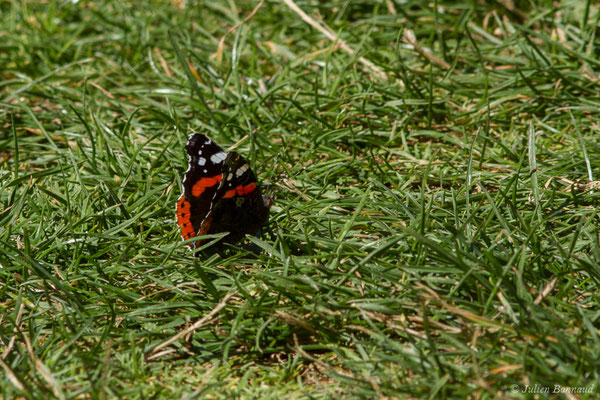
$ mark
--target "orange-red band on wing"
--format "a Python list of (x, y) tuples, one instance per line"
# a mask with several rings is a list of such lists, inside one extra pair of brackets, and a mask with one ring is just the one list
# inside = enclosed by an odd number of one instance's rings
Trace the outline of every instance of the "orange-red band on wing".
[(185, 196), (183, 194), (179, 199), (177, 203), (176, 215), (177, 219), (177, 224), (181, 226), (181, 235), (184, 240), (192, 238), (195, 234), (193, 226), (191, 222), (190, 216), (190, 203), (185, 200)]
[[(254, 182), (242, 187), (243, 194), (248, 194), (252, 192), (256, 189), (256, 185)], [(239, 191), (238, 192), (239, 194)]]
[(234, 189), (229, 190), (224, 193), (223, 198), (231, 198), (235, 196), (237, 194), (238, 196), (242, 196), (248, 194), (252, 192), (256, 189), (256, 185), (255, 183), (251, 183), (245, 186), (242, 185), (238, 186)]
[(185, 196), (183, 195), (178, 199), (177, 204), (176, 212), (177, 220), (177, 224), (181, 226), (182, 224), (190, 220), (190, 203), (185, 200)]
[(206, 188), (214, 186), (221, 182), (222, 178), (222, 173), (213, 177), (206, 177), (202, 178), (195, 183), (192, 188), (192, 197), (198, 197), (204, 192)]

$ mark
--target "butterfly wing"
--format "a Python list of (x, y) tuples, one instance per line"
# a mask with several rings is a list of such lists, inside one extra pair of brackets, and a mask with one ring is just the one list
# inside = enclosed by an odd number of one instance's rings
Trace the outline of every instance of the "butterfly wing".
[[(222, 180), (223, 164), (227, 156), (223, 149), (205, 135), (195, 133), (191, 135), (185, 148), (189, 159), (188, 168), (185, 174), (182, 185), (182, 194), (177, 202), (176, 210), (177, 222), (180, 227), (183, 241), (198, 235), (203, 222), (209, 213), (213, 200)], [(189, 247), (194, 248), (194, 242)]]
[(240, 239), (247, 233), (254, 233), (267, 223), (271, 202), (263, 199), (255, 174), (241, 155), (235, 152), (229, 152), (224, 162), (222, 172), (222, 179), (214, 198), (209, 214), (200, 230), (207, 233), (229, 232), (230, 234), (223, 241), (234, 242)]

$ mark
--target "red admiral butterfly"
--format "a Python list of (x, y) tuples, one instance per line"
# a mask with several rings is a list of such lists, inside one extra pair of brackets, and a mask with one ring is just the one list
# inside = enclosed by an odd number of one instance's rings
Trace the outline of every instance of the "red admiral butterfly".
[[(181, 228), (181, 235), (184, 240), (203, 235), (225, 232), (230, 233), (221, 240), (225, 242), (236, 242), (248, 233), (254, 234), (268, 221), (269, 209), (273, 202), (273, 196), (262, 196), (255, 174), (241, 155), (233, 151), (228, 153), (205, 135), (195, 133), (190, 136), (185, 149), (189, 157), (189, 164), (183, 180), (182, 189), (183, 193), (177, 202), (176, 209), (177, 223)], [(189, 243), (190, 248), (194, 249), (205, 241)]]

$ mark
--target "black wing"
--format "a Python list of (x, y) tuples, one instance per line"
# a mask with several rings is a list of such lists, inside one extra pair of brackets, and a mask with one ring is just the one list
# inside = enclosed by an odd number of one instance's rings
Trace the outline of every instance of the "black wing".
[(233, 242), (239, 240), (247, 233), (254, 233), (267, 223), (270, 203), (266, 203), (263, 198), (254, 173), (248, 164), (241, 155), (235, 152), (229, 152), (223, 166), (221, 183), (214, 198), (214, 202), (205, 223), (201, 231), (208, 233), (231, 232), (224, 241)]
[(223, 161), (227, 158), (224, 150), (207, 136), (195, 133), (191, 135), (185, 148), (189, 158), (188, 167), (183, 180), (182, 189), (183, 193), (177, 203), (177, 220), (182, 230), (182, 236), (184, 240), (194, 237), (198, 233), (203, 222), (209, 213), (213, 199), (222, 180)]

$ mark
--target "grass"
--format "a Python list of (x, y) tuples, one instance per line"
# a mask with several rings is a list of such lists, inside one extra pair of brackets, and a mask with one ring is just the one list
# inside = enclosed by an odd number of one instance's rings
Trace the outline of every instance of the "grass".
[[(599, 178), (599, 6), (590, 1), (415, 1), (295, 2), (308, 16), (344, 40), (351, 52), (336, 45), (285, 2), (266, 1), (251, 15), (260, 2), (172, 2), (0, 1), (0, 335), (1, 397), (6, 398), (390, 398), (574, 398), (553, 392), (556, 387), (586, 389), (577, 398), (597, 398), (600, 363), (598, 284), (600, 280)], [(227, 148), (235, 144), (277, 195), (270, 222), (260, 238), (247, 238), (264, 251), (257, 255), (238, 247), (195, 259), (180, 240), (173, 212), (187, 162), (183, 146), (190, 131), (204, 132)]]

